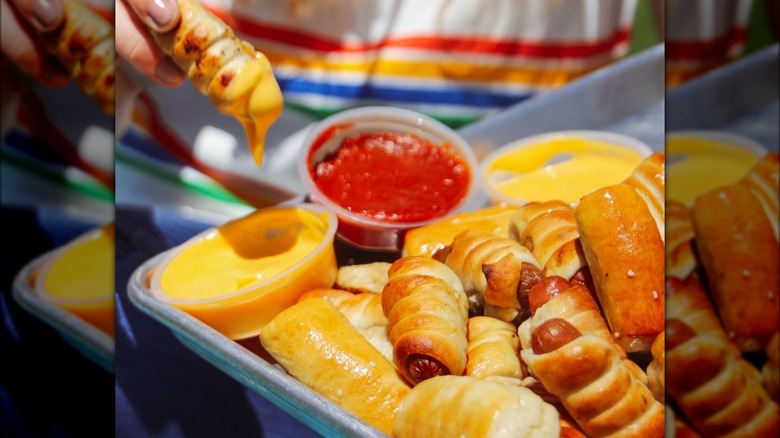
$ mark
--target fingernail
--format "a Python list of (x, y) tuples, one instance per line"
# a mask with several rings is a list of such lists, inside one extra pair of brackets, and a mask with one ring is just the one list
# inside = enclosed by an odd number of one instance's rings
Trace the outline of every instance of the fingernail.
[(155, 73), (161, 80), (169, 84), (176, 84), (180, 82), (184, 79), (185, 73), (174, 63), (172, 59), (167, 57), (157, 64)]
[(170, 0), (153, 0), (150, 4), (148, 14), (152, 25), (157, 28), (154, 30), (162, 31), (167, 30), (176, 13), (176, 5)]
[(49, 0), (35, 0), (35, 4), (33, 8), (33, 18), (34, 24), (42, 30), (50, 30), (61, 21), (63, 14), (62, 6), (60, 2), (53, 2)]

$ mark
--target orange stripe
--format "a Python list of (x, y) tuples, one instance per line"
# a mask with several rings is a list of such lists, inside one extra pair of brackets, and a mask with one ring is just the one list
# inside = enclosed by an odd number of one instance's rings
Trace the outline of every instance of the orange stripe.
[(558, 66), (542, 68), (490, 66), (482, 64), (471, 64), (455, 62), (418, 62), (382, 59), (366, 62), (334, 63), (318, 58), (291, 58), (287, 52), (267, 51), (263, 51), (274, 66), (311, 71), (347, 72), (412, 78), (432, 78), (474, 82), (497, 82), (534, 85), (555, 86), (562, 85), (599, 67), (603, 64), (574, 69), (563, 69)]

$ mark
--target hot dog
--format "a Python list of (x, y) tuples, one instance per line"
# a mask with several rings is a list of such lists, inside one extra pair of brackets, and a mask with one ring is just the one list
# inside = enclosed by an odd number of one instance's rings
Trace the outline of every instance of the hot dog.
[(683, 412), (697, 430), (705, 436), (778, 436), (778, 405), (771, 400), (761, 384), (759, 373), (754, 366), (738, 356), (737, 352), (721, 339), (706, 332), (699, 333), (679, 319), (673, 318), (666, 322), (666, 397)]
[(80, 0), (63, 0), (64, 19), (58, 27), (50, 32), (40, 32), (45, 47), (71, 74), (74, 80), (85, 94), (93, 98), (103, 112), (113, 115), (115, 104), (115, 72), (114, 27)]
[(153, 34), (157, 45), (174, 60), (177, 65), (185, 71), (193, 84), (201, 93), (208, 96), (217, 109), (223, 113), (234, 116), (243, 126), (257, 165), (262, 165), (265, 135), (270, 125), (276, 121), (283, 109), (282, 95), (267, 58), (247, 42), (238, 38), (230, 27), (195, 0), (178, 0), (182, 16), (179, 24), (169, 32)]
[(397, 259), (388, 270), (388, 281), (381, 295), (383, 310), (387, 318), (395, 365), (410, 383), (415, 384), (438, 375), (462, 374), (466, 366), (468, 305), (466, 295), (458, 278), (452, 270), (442, 263), (425, 256), (410, 256)]
[(561, 318), (551, 318), (539, 325), (531, 335), (531, 346), (522, 348), (521, 356), (527, 365), (531, 374), (539, 380), (550, 393), (558, 397), (566, 410), (588, 436), (597, 437), (605, 436), (620, 437), (637, 436), (662, 438), (664, 430), (664, 406), (653, 397), (649, 389), (625, 366), (613, 345), (598, 336), (588, 333), (583, 334), (572, 324)]

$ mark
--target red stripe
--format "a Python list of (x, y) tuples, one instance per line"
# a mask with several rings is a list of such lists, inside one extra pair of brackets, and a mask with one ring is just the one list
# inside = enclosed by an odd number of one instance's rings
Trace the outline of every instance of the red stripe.
[(324, 52), (361, 52), (372, 51), (384, 48), (405, 48), (438, 51), (454, 51), (464, 53), (494, 54), (552, 58), (574, 58), (594, 56), (608, 51), (620, 43), (627, 42), (629, 38), (629, 28), (622, 28), (606, 39), (592, 43), (579, 41), (560, 44), (543, 44), (520, 41), (501, 40), (478, 37), (460, 37), (454, 38), (423, 36), (399, 38), (389, 38), (375, 43), (355, 44), (319, 37), (311, 34), (260, 23), (237, 14), (235, 15), (236, 31), (249, 37), (269, 40), (306, 49)]
[(747, 31), (745, 27), (734, 27), (723, 35), (715, 39), (706, 41), (671, 41), (667, 40), (665, 43), (665, 56), (667, 60), (677, 61), (694, 60), (703, 60), (726, 56), (731, 48), (745, 43)]

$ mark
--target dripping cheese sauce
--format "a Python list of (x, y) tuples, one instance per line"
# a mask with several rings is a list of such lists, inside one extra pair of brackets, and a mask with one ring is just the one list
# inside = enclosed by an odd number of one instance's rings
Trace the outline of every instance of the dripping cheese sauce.
[(447, 146), (437, 146), (414, 135), (389, 132), (363, 132), (344, 138), (337, 150), (315, 164), (313, 158), (315, 153), (343, 127), (335, 126), (318, 137), (310, 151), (308, 158), (310, 174), (316, 186), (322, 194), (341, 207), (353, 213), (371, 220), (394, 223), (412, 223), (444, 216), (462, 201), (467, 193), (472, 176), (466, 161)]

